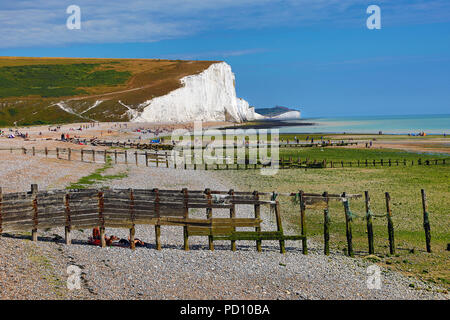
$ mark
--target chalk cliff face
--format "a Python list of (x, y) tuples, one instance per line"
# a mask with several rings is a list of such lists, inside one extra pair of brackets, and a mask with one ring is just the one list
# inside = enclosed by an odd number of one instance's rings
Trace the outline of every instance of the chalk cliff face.
[(166, 95), (154, 98), (144, 102), (137, 107), (142, 111), (130, 121), (135, 122), (175, 122), (200, 121), (223, 121), (227, 120), (231, 121), (240, 122), (255, 119), (255, 113), (254, 108), (250, 108), (248, 102), (242, 99), (236, 97), (235, 82), (235, 77), (227, 63), (223, 62), (213, 64), (208, 68), (199, 74), (187, 76), (181, 79), (182, 87), (173, 91)]
[(301, 114), (300, 111), (290, 111), (285, 113), (272, 117), (272, 119), (285, 120), (299, 119), (301, 118)]

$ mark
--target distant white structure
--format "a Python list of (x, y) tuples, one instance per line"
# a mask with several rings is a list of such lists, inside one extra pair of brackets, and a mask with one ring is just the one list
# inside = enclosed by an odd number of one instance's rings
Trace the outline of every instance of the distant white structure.
[(235, 82), (235, 76), (232, 72), (231, 68), (226, 62), (214, 63), (207, 69), (196, 75), (187, 76), (181, 79), (182, 87), (171, 92), (166, 95), (154, 98), (139, 105), (137, 109), (144, 110), (130, 120), (133, 122), (174, 122), (203, 121), (227, 121), (242, 122), (262, 117), (254, 112), (254, 108), (250, 108), (248, 102), (236, 97)]
[(287, 120), (300, 119), (301, 117), (301, 112), (299, 111), (290, 111), (283, 113), (279, 115), (272, 117), (271, 118), (271, 119), (282, 120)]

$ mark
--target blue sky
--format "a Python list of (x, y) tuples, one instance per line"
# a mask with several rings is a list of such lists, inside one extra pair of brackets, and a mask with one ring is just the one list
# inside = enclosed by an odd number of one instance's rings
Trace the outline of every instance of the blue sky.
[[(92, 57), (193, 59), (200, 60), (223, 60), (230, 63), (236, 75), (237, 94), (256, 107), (270, 107), (276, 105), (299, 107), (305, 117), (328, 116), (414, 114), (450, 114), (450, 0), (378, 1), (354, 0), (239, 0), (152, 0), (105, 1), (83, 0), (17, 0), (0, 4), (0, 56)], [(366, 28), (367, 8), (371, 3), (381, 7), (382, 30), (370, 30)], [(67, 30), (66, 25), (66, 8), (73, 3), (81, 8), (81, 30)]]

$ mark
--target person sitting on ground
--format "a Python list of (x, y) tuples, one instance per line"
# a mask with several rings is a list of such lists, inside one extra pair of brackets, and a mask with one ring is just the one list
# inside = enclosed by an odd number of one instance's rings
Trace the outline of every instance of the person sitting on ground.
[[(101, 236), (100, 231), (98, 227), (94, 227), (93, 230), (92, 237), (89, 238), (89, 243), (95, 245), (101, 245)], [(106, 245), (109, 246), (113, 245), (113, 242), (119, 240), (119, 238), (118, 237), (113, 235), (109, 237), (105, 236)]]
[[(140, 247), (144, 246), (146, 244), (143, 241), (137, 238), (134, 239), (135, 246)], [(130, 246), (130, 241), (129, 237), (128, 240), (122, 238), (122, 239), (119, 240), (119, 244), (126, 246)]]

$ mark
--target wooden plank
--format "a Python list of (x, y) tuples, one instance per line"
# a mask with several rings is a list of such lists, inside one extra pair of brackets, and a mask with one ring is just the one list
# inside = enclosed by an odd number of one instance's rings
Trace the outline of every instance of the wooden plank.
[[(210, 206), (206, 209), (206, 213), (207, 219), (212, 219), (212, 198), (211, 191), (208, 187), (205, 191), (205, 193), (208, 199), (208, 204)], [(209, 235), (208, 238), (209, 249), (212, 251), (214, 251), (214, 246), (213, 239), (212, 235)]]

